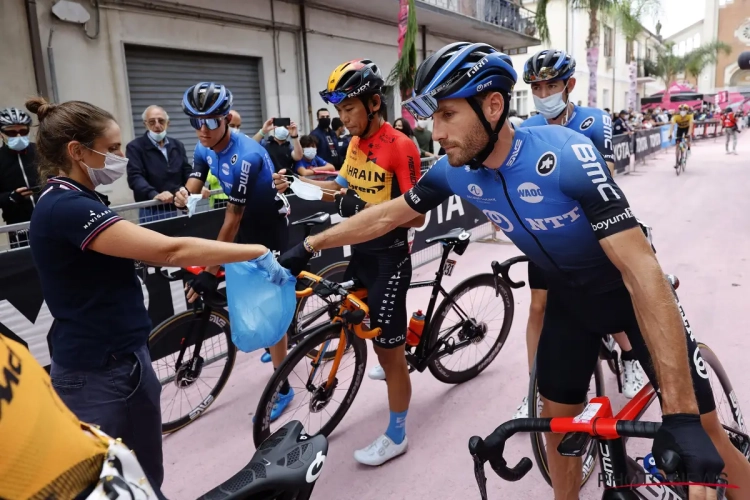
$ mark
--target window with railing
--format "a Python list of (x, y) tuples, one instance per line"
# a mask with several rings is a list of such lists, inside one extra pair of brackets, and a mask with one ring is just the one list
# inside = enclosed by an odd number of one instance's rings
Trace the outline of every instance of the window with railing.
[(603, 53), (604, 57), (609, 58), (613, 57), (613, 31), (611, 27), (604, 25), (603, 28)]
[(522, 47), (524, 48), (507, 49), (506, 54), (511, 55), (525, 54), (529, 51), (527, 47)]
[(511, 109), (516, 110), (519, 116), (528, 116), (528, 90), (519, 90), (513, 92), (513, 98), (511, 104)]

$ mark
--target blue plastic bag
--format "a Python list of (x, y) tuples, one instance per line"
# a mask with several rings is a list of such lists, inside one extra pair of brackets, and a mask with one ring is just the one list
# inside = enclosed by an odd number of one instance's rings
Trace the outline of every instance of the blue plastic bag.
[(225, 264), (226, 284), (232, 339), (237, 348), (244, 352), (250, 352), (275, 345), (283, 337), (291, 323), (296, 306), (295, 287), (296, 279), (285, 268), (281, 267), (270, 251), (253, 261)]

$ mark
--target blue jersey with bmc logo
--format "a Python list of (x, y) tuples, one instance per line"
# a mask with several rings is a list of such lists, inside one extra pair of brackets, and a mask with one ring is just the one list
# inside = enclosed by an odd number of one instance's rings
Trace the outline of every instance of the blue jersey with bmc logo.
[[(575, 106), (572, 113), (564, 127), (573, 130), (582, 134), (589, 138), (602, 156), (605, 161), (614, 163), (615, 159), (613, 150), (612, 133), (612, 119), (608, 113), (600, 109), (587, 107)], [(537, 114), (524, 121), (519, 127), (520, 128), (548, 125), (546, 118), (542, 114)]]
[(274, 186), (272, 176), (274, 172), (273, 164), (267, 152), (260, 144), (243, 134), (233, 134), (227, 147), (218, 153), (198, 143), (195, 148), (193, 171), (191, 176), (205, 182), (209, 171), (218, 179), (222, 189), (228, 197), (228, 202), (240, 206), (246, 206), (245, 214), (256, 219), (260, 215), (287, 213), (283, 202)]
[(512, 149), (500, 168), (471, 170), (468, 166), (451, 167), (446, 156), (440, 159), (405, 196), (406, 202), (416, 211), (424, 213), (437, 206), (448, 197), (455, 194), (475, 205), (493, 222), (501, 228), (523, 253), (544, 270), (550, 281), (594, 291), (602, 291), (622, 285), (621, 274), (604, 252), (598, 240), (638, 225), (624, 195), (613, 179), (601, 155), (589, 139), (564, 127), (556, 126), (522, 128), (515, 132)]

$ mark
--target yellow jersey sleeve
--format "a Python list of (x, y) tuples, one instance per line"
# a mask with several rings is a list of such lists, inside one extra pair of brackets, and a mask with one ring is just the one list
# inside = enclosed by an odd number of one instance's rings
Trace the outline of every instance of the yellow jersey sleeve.
[(59, 398), (51, 384), (50, 377), (23, 345), (0, 335), (0, 441), (2, 448), (0, 455), (0, 498), (9, 500), (26, 499), (73, 498), (87, 488), (97, 483), (108, 447), (107, 443), (85, 430), (86, 425), (81, 423)]

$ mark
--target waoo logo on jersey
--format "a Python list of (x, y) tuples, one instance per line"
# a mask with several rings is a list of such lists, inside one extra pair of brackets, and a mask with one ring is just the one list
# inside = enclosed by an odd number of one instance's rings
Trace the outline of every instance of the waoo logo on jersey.
[(531, 203), (537, 203), (541, 202), (544, 198), (541, 190), (536, 184), (529, 182), (525, 182), (520, 185), (517, 190), (520, 199), (526, 202)]

